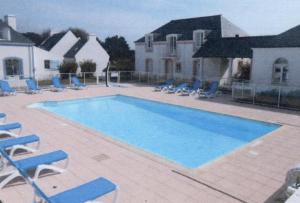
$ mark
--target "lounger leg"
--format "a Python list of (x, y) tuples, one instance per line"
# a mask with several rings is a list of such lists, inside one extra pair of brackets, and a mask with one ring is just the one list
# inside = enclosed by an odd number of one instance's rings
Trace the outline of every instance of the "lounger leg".
[(18, 135), (14, 133), (7, 131), (0, 130), (0, 135), (8, 135), (15, 138), (19, 136)]
[(113, 203), (116, 203), (118, 199), (118, 194), (119, 188), (117, 187), (115, 191), (114, 198), (113, 199)]
[(13, 171), (12, 174), (5, 178), (0, 184), (0, 189), (4, 189), (2, 188), (7, 185), (9, 182), (18, 177), (22, 177), (19, 173), (18, 171)]
[(41, 172), (41, 171), (46, 170), (51, 170), (59, 173), (63, 173), (65, 170), (66, 169), (62, 169), (58, 167), (51, 165), (42, 165), (38, 166), (35, 172), (33, 179), (33, 181), (36, 181), (38, 178)]
[(37, 151), (37, 150), (30, 147), (28, 147), (24, 145), (15, 145), (15, 146), (11, 148), (9, 155), (11, 157), (14, 155), (15, 151), (19, 149), (24, 150), (27, 152), (29, 152), (33, 153)]

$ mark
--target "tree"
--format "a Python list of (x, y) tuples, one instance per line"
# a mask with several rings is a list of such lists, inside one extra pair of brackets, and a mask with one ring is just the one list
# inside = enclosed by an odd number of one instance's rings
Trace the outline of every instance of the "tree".
[(35, 43), (36, 46), (38, 46), (45, 40), (50, 36), (50, 30), (48, 29), (46, 30), (41, 33), (37, 33), (31, 32), (23, 33), (24, 36), (28, 38), (34, 43)]
[(238, 70), (234, 77), (237, 79), (242, 80), (250, 80), (251, 64), (249, 62), (245, 62), (245, 63), (241, 61), (238, 64)]
[(96, 63), (91, 60), (85, 60), (79, 63), (81, 70), (82, 73), (86, 73), (86, 77), (91, 77), (96, 70)]
[(88, 39), (88, 35), (89, 35), (87, 31), (83, 29), (79, 28), (71, 28), (73, 27), (69, 28), (74, 34), (75, 36), (81, 38), (82, 40), (86, 40)]
[(69, 77), (68, 76), (69, 73), (74, 74), (77, 72), (78, 64), (75, 62), (64, 62), (60, 65), (59, 70), (59, 71), (62, 75), (60, 76), (64, 79)]
[(117, 36), (107, 37), (104, 42), (99, 41), (103, 47), (107, 52), (109, 54), (111, 63), (113, 67), (119, 70), (132, 70), (134, 66), (134, 51), (130, 50), (129, 46), (124, 37), (115, 35)]

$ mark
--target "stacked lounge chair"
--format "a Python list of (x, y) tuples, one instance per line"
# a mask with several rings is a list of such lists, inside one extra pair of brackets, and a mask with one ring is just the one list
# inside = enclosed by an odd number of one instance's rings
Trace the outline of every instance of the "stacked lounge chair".
[(61, 84), (61, 81), (59, 77), (55, 76), (52, 78), (52, 82), (53, 88), (52, 86), (52, 91), (57, 91), (55, 92), (59, 91), (63, 91), (65, 89), (64, 85)]
[(73, 85), (73, 88), (79, 90), (79, 89), (83, 89), (87, 87), (85, 84), (81, 83), (79, 79), (75, 76), (72, 76), (71, 80)]
[(219, 82), (217, 81), (213, 81), (210, 85), (207, 91), (199, 91), (198, 93), (199, 97), (210, 98), (212, 98), (216, 96), (218, 90), (219, 84)]
[(181, 84), (176, 87), (168, 88), (167, 91), (169, 93), (176, 93), (174, 94), (179, 93), (180, 93), (185, 89), (188, 87), (188, 83), (183, 83)]
[(183, 92), (182, 90), (181, 95), (192, 95), (198, 93), (200, 90), (201, 92), (202, 87), (202, 84), (200, 80), (195, 80), (192, 85), (193, 86), (183, 89)]
[(175, 81), (173, 79), (169, 79), (171, 80), (168, 80), (163, 83), (159, 85), (154, 88), (154, 91), (164, 91), (168, 89), (169, 88), (173, 87), (173, 85)]
[[(33, 153), (38, 149), (40, 140), (37, 135), (28, 135), (26, 136), (11, 136), (14, 138), (6, 139), (0, 139), (0, 161), (2, 160), (4, 164), (0, 174), (0, 190), (13, 180), (19, 177), (21, 177), (33, 187), (35, 195), (34, 202), (51, 203), (69, 202), (76, 203), (83, 203), (92, 201), (109, 193), (115, 192), (113, 202), (117, 202), (118, 186), (106, 179), (102, 177), (97, 178), (91, 181), (60, 193), (50, 196), (46, 195), (37, 183), (38, 178), (42, 171), (49, 170), (60, 173), (64, 172), (68, 165), (68, 154), (61, 150), (51, 152), (17, 160), (13, 160), (14, 153), (18, 148)], [(63, 168), (57, 166), (56, 162), (66, 161)], [(32, 148), (26, 145), (38, 142), (36, 148)], [(34, 170), (34, 176), (30, 176), (28, 172)], [(5, 113), (0, 113), (0, 115), (7, 117)], [(6, 133), (12, 134), (10, 131)]]
[(41, 90), (38, 86), (36, 81), (32, 79), (28, 79), (26, 80), (27, 88), (26, 92), (32, 94), (40, 93)]
[(9, 83), (7, 81), (1, 80), (0, 81), (0, 87), (2, 94), (3, 95), (5, 96), (10, 95), (14, 95), (16, 94), (16, 90), (10, 87)]

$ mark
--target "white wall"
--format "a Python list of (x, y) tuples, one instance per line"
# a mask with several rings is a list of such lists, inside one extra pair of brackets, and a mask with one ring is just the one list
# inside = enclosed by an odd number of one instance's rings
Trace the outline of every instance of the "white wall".
[(75, 56), (75, 58), (78, 63), (85, 60), (91, 60), (96, 63), (96, 73), (98, 74), (102, 74), (103, 70), (104, 69), (105, 69), (109, 61), (109, 56), (102, 46), (99, 43), (96, 39), (96, 36), (90, 34), (89, 39), (86, 43), (78, 52)]
[[(167, 56), (167, 43), (165, 42), (154, 42), (153, 47), (153, 51), (149, 52), (146, 51), (144, 43), (136, 43), (135, 48), (135, 70), (141, 72), (145, 72), (145, 63), (146, 59), (152, 59), (153, 61), (153, 74), (165, 74), (165, 62), (164, 58), (168, 57)], [(193, 45), (192, 41), (188, 41), (184, 42), (177, 42), (177, 58), (174, 62), (174, 63), (179, 62), (181, 63), (181, 70), (182, 70), (181, 74), (183, 75), (190, 76), (192, 75), (192, 71), (193, 63), (192, 57), (194, 53), (193, 50)], [(174, 72), (175, 70), (175, 63), (174, 65)]]
[(38, 47), (34, 47), (34, 60), (35, 74), (38, 80), (49, 79), (53, 76), (59, 73), (59, 72), (60, 71), (56, 70), (45, 69), (44, 62), (46, 60), (50, 60), (59, 61), (61, 64), (63, 60), (63, 57), (39, 48)]
[(68, 52), (71, 48), (79, 39), (69, 30), (59, 41), (50, 51), (51, 53), (62, 56)]
[(25, 77), (29, 77), (32, 76), (31, 56), (30, 55), (30, 47), (28, 46), (14, 46), (0, 45), (0, 78), (3, 79), (4, 77), (4, 59), (10, 57), (14, 57), (22, 59), (23, 71), (23, 73)]
[(300, 86), (300, 48), (254, 48), (253, 51), (253, 55), (251, 75), (251, 82), (259, 84), (272, 84), (272, 77), (273, 65), (276, 59), (281, 58), (286, 58), (288, 61), (288, 85), (295, 85)]

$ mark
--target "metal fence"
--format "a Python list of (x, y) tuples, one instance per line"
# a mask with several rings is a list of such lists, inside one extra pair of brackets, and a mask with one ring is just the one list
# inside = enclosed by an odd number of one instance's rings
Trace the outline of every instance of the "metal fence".
[[(273, 106), (280, 108), (300, 109), (300, 86), (292, 86), (257, 84), (250, 83), (249, 81), (240, 81), (230, 78), (222, 78), (218, 77), (212, 78), (202, 78), (195, 76), (174, 73), (172, 76), (164, 74), (154, 74), (147, 72), (125, 71), (110, 71), (108, 74), (109, 83), (130, 83), (139, 84), (156, 85), (163, 82), (170, 77), (174, 78), (177, 84), (184, 82), (191, 82), (196, 79), (202, 81), (204, 90), (208, 86), (211, 81), (220, 81), (220, 89), (224, 91), (231, 92), (233, 100), (241, 102), (246, 102), (254, 104)], [(43, 78), (35, 78), (40, 88), (48, 89), (52, 84), (51, 78), (54, 76), (60, 76), (62, 84), (68, 86), (72, 85), (71, 77), (76, 75), (82, 83), (89, 85), (101, 85), (105, 84), (105, 72), (99, 74), (93, 73), (80, 73), (76, 74), (72, 73), (61, 73), (43, 76)], [(5, 80), (9, 81), (10, 85), (20, 91), (24, 90), (26, 86), (25, 79), (29, 78), (24, 75), (20, 76), (6, 76)]]
[(283, 108), (294, 109), (300, 110), (300, 86), (294, 86), (288, 85), (290, 86), (277, 85), (255, 84), (247, 82), (233, 82), (232, 87), (232, 98), (236, 101), (245, 102), (255, 104), (271, 106), (279, 108)]

